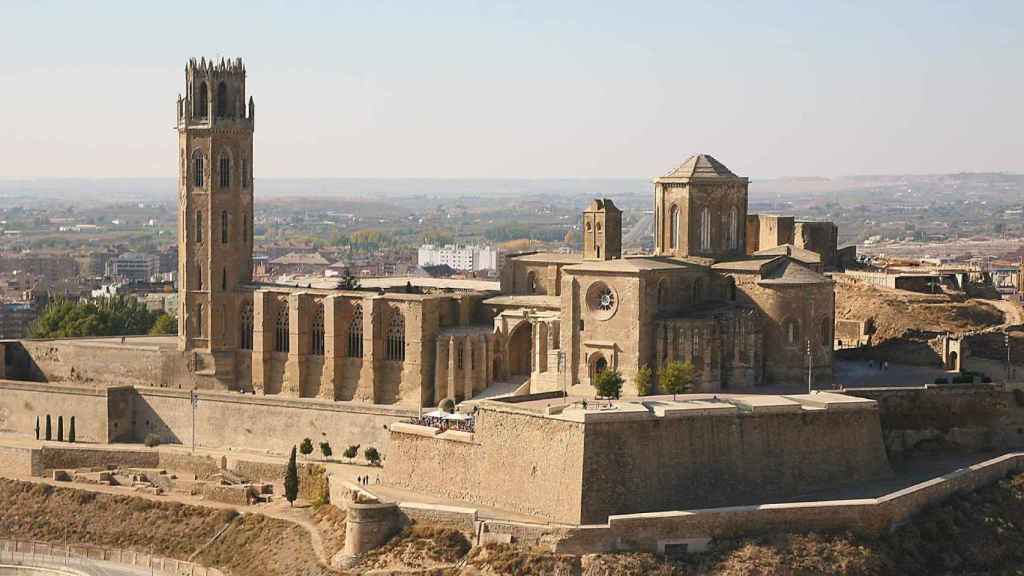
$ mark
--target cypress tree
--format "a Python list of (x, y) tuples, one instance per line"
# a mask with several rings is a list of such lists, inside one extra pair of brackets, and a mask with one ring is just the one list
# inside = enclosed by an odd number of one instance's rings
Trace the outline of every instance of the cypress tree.
[(68, 435), (68, 440), (70, 443), (74, 443), (76, 439), (75, 424), (75, 415), (70, 418), (69, 432)]
[(58, 416), (57, 437), (57, 441), (64, 441), (63, 426), (63, 416)]
[(51, 415), (47, 414), (46, 416), (45, 435), (45, 440), (52, 440), (52, 424)]
[(296, 458), (296, 448), (294, 445), (288, 462), (284, 484), (285, 496), (291, 506), (298, 496), (299, 482)]
[(35, 424), (35, 436), (37, 441), (40, 440), (40, 431), (41, 433), (40, 424), (40, 420), (39, 416), (37, 416)]

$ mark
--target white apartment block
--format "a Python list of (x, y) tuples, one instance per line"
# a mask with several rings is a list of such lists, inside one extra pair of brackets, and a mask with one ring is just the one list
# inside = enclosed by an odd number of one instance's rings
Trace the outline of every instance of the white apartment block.
[(418, 250), (418, 266), (447, 265), (456, 270), (465, 271), (476, 271), (496, 269), (498, 262), (498, 251), (492, 246), (460, 245), (453, 245), (437, 246), (430, 244), (424, 244)]

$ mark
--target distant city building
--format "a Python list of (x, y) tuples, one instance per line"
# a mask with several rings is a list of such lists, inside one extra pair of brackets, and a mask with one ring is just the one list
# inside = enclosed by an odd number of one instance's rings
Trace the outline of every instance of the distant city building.
[(155, 255), (136, 253), (125, 253), (109, 261), (107, 265), (107, 276), (114, 278), (120, 278), (132, 281), (147, 281), (152, 277), (158, 274), (160, 270), (160, 257)]
[(454, 245), (450, 244), (440, 247), (430, 244), (425, 244), (418, 249), (418, 265), (422, 267), (429, 266), (446, 265), (456, 270), (465, 271), (471, 271), (492, 270), (497, 268), (498, 253), (496, 249), (490, 246), (462, 245)]
[(29, 326), (34, 322), (37, 316), (37, 312), (29, 302), (13, 302), (11, 303), (0, 303), (0, 339), (13, 339), (22, 338), (27, 335)]

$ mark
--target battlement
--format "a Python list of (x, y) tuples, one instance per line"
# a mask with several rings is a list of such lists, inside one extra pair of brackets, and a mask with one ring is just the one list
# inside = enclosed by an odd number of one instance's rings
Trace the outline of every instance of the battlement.
[(197, 73), (204, 74), (239, 74), (244, 75), (246, 71), (244, 64), (241, 58), (227, 59), (222, 58), (218, 61), (213, 59), (207, 60), (204, 58), (197, 59), (192, 57), (186, 65), (186, 75), (193, 75)]
[(254, 115), (254, 102), (250, 96), (246, 106), (245, 89), (246, 70), (241, 58), (213, 60), (191, 58), (185, 66), (185, 96), (179, 94), (177, 104), (178, 128), (193, 126), (210, 126), (219, 121), (229, 121), (234, 122), (245, 120), (251, 125)]

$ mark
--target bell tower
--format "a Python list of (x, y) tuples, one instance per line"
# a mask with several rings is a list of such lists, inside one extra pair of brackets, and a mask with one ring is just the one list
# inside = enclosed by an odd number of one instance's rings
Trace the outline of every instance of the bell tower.
[(611, 199), (596, 199), (584, 210), (582, 224), (584, 255), (585, 260), (612, 260), (621, 258), (621, 211), (614, 204)]
[(179, 141), (178, 251), (179, 255), (179, 349), (215, 353), (237, 348), (239, 308), (248, 294), (242, 287), (252, 281), (253, 227), (253, 154), (254, 104), (251, 97), (246, 101), (245, 87), (246, 73), (241, 58), (232, 60), (190, 60), (185, 67), (185, 94), (177, 99), (177, 126)]

